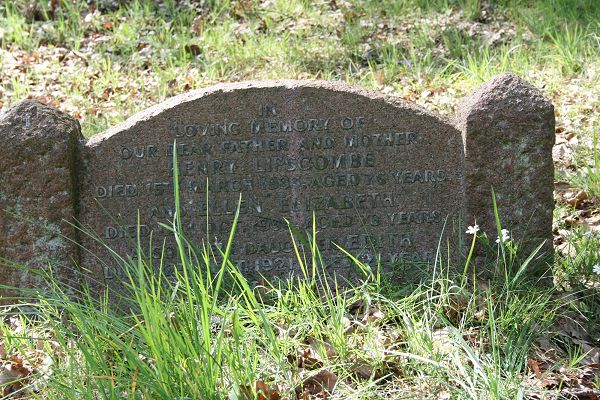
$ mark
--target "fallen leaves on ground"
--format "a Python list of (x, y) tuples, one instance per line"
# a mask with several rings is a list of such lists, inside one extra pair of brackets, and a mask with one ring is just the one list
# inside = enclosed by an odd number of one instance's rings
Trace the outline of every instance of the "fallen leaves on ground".
[(327, 399), (333, 392), (338, 379), (336, 375), (328, 370), (324, 369), (319, 371), (315, 374), (311, 374), (305, 378), (303, 380), (300, 385), (297, 386), (295, 390), (298, 400)]
[(8, 359), (4, 361), (0, 373), (0, 387), (4, 396), (19, 392), (23, 388), (26, 383), (26, 379), (31, 376), (34, 370), (33, 366), (28, 363), (23, 357), (18, 354), (12, 354)]
[(250, 386), (244, 386), (240, 388), (241, 393), (243, 398), (239, 400), (280, 400), (281, 396), (278, 389), (275, 385), (270, 385), (260, 380), (255, 383), (254, 388), (254, 392)]

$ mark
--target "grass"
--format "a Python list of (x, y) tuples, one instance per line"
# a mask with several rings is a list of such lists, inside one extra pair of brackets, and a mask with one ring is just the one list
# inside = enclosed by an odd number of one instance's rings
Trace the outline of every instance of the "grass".
[[(2, 325), (6, 353), (22, 355), (15, 363), (38, 365), (40, 360), (52, 359), (49, 371), (32, 370), (23, 376), (23, 393), (36, 393), (46, 399), (81, 399), (158, 398), (162, 399), (281, 398), (260, 396), (257, 391), (265, 389), (282, 397), (307, 398), (320, 393), (327, 398), (434, 398), (448, 394), (448, 398), (503, 399), (538, 393), (535, 382), (529, 382), (528, 360), (536, 356), (536, 341), (549, 335), (548, 328), (568, 312), (551, 290), (532, 286), (525, 279), (496, 279), (485, 285), (461, 275), (451, 276), (442, 269), (401, 299), (388, 296), (377, 274), (369, 274), (355, 287), (328, 286), (319, 263), (304, 265), (299, 279), (268, 283), (262, 288), (251, 288), (226, 256), (217, 272), (211, 268), (216, 258), (207, 247), (190, 246), (175, 220), (171, 227), (179, 247), (181, 267), (175, 280), (170, 280), (139, 253), (136, 262), (124, 265), (129, 277), (127, 300), (132, 306), (127, 314), (110, 307), (109, 297), (82, 296), (82, 301), (73, 301), (56, 281), (50, 280), (53, 290), (45, 293), (28, 292), (35, 297), (27, 314), (18, 309), (18, 324), (11, 320)], [(566, 355), (564, 361), (573, 365), (566, 373), (574, 373), (580, 353)], [(561, 360), (546, 367), (546, 374), (558, 373)], [(231, 238), (225, 247), (229, 250), (235, 226), (234, 218)], [(317, 260), (314, 245), (311, 259)]]
[[(62, 61), (52, 63), (50, 70), (57, 73), (52, 99), (68, 111), (77, 110), (86, 135), (92, 135), (122, 120), (132, 113), (182, 91), (206, 86), (215, 82), (258, 78), (316, 78), (348, 81), (372, 88), (388, 87), (402, 95), (422, 91), (421, 87), (450, 86), (458, 91), (457, 96), (492, 76), (509, 69), (522, 74), (541, 87), (553, 81), (568, 79), (596, 66), (598, 57), (598, 7), (594, 1), (579, 1), (574, 8), (566, 1), (529, 1), (526, 6), (508, 1), (484, 7), (480, 1), (411, 1), (389, 2), (386, 7), (378, 2), (359, 1), (330, 6), (325, 2), (289, 2), (223, 1), (202, 3), (194, 8), (179, 2), (132, 1), (123, 7), (94, 10), (84, 1), (63, 1), (54, 10), (45, 1), (33, 2), (35, 11), (24, 12), (30, 2), (11, 0), (0, 8), (0, 19), (3, 23), (2, 48), (11, 52), (42, 53), (40, 46), (78, 52), (64, 56)], [(5, 102), (9, 105), (44, 83), (48, 72), (26, 67), (21, 73), (22, 81), (5, 86)], [(68, 60), (75, 64), (72, 73), (61, 74)], [(454, 99), (451, 107), (440, 111), (453, 111)], [(588, 84), (591, 91), (594, 86), (591, 80)]]
[[(53, 399), (161, 399), (257, 399), (329, 397), (361, 399), (406, 398), (501, 399), (569, 396), (579, 383), (600, 390), (600, 378), (590, 367), (589, 350), (598, 347), (600, 321), (598, 279), (600, 237), (594, 219), (600, 207), (600, 159), (597, 140), (600, 56), (600, 4), (593, 0), (504, 0), (486, 3), (478, 0), (290, 1), (217, 0), (201, 2), (135, 0), (116, 6), (110, 1), (63, 0), (58, 2), (10, 0), (0, 3), (0, 106), (1, 110), (26, 97), (36, 98), (76, 117), (89, 137), (172, 95), (224, 81), (289, 78), (339, 80), (396, 95), (446, 115), (455, 113), (459, 99), (479, 84), (504, 71), (514, 71), (541, 89), (556, 105), (558, 149), (566, 153), (555, 157), (557, 174), (573, 192), (585, 191), (587, 204), (572, 204), (557, 191), (556, 231), (559, 244), (554, 269), (557, 287), (544, 289), (531, 285), (522, 272), (527, 266), (512, 245), (490, 248), (489, 260), (498, 274), (489, 283), (473, 279), (468, 264), (451, 270), (442, 264), (415, 285), (399, 287), (355, 261), (365, 278), (353, 287), (342, 287), (324, 279), (315, 246), (307, 246), (309, 264), (304, 264), (302, 280), (265, 282), (263, 287), (251, 288), (225, 256), (189, 245), (177, 221), (170, 225), (179, 247), (183, 267), (176, 280), (170, 280), (140, 254), (136, 263), (122, 263), (130, 274), (129, 313), (117, 313), (110, 305), (116, 299), (83, 293), (80, 303), (66, 295), (70, 289), (50, 280), (52, 292), (25, 294), (31, 305), (3, 309), (0, 382), (6, 395)], [(209, 267), (215, 259), (222, 260), (216, 272)]]
[[(579, 315), (572, 312), (573, 301), (554, 289), (534, 284), (526, 272), (535, 252), (523, 262), (517, 262), (517, 246), (509, 240), (492, 246), (485, 236), (473, 236), (473, 242), (487, 243), (495, 257), (496, 273), (487, 281), (478, 280), (469, 265), (470, 254), (460, 274), (440, 258), (428, 276), (413, 289), (398, 296), (396, 283), (388, 283), (377, 269), (368, 268), (347, 252), (363, 275), (357, 284), (340, 286), (326, 274), (319, 252), (315, 225), (303, 247), (290, 226), (290, 236), (300, 268), (298, 276), (251, 287), (229, 258), (240, 211), (239, 206), (232, 219), (229, 240), (218, 249), (206, 243), (194, 244), (187, 239), (180, 218), (178, 172), (175, 167), (173, 181), (176, 212), (171, 223), (163, 225), (175, 238), (180, 266), (173, 277), (165, 273), (161, 259), (158, 263), (143, 252), (143, 241), (139, 236), (136, 257), (127, 260), (113, 254), (127, 277), (123, 291), (100, 294), (85, 285), (74, 299), (73, 289), (46, 273), (48, 290), (22, 289), (21, 306), (6, 306), (0, 329), (3, 340), (3, 358), (9, 360), (1, 374), (5, 396), (50, 399), (278, 399), (285, 398), (312, 399), (445, 398), (502, 399), (567, 393), (572, 381), (591, 383), (582, 362), (586, 354), (563, 337), (582, 331), (553, 332), (564, 319), (582, 321)], [(577, 313), (597, 314), (597, 291), (578, 291), (567, 296), (578, 296)], [(598, 245), (582, 242), (589, 251)], [(176, 152), (172, 165), (178, 165)]]
[[(131, 306), (126, 312), (115, 310), (109, 296), (92, 296), (85, 290), (76, 302), (68, 294), (69, 290), (49, 276), (50, 292), (25, 291), (34, 299), (27, 314), (18, 309), (18, 323), (11, 321), (2, 325), (6, 354), (19, 354), (13, 364), (34, 365), (51, 357), (51, 368), (41, 373), (39, 367), (23, 375), (22, 393), (48, 399), (106, 399), (129, 398), (185, 399), (340, 398), (433, 398), (448, 394), (448, 398), (507, 399), (540, 391), (528, 381), (528, 359), (534, 357), (536, 342), (565, 311), (551, 290), (532, 286), (523, 278), (506, 280), (504, 274), (485, 284), (439, 269), (407, 296), (392, 298), (376, 272), (365, 270), (365, 278), (357, 286), (341, 287), (327, 280), (313, 240), (309, 252), (309, 265), (299, 250), (297, 254), (302, 273), (296, 278), (251, 288), (228, 258), (237, 220), (237, 212), (223, 254), (212, 254), (209, 246), (194, 247), (186, 239), (177, 217), (169, 227), (178, 245), (181, 267), (171, 280), (138, 249), (137, 262), (122, 263), (128, 274), (127, 290), (122, 294)], [(214, 272), (212, 266), (221, 257), (220, 267)], [(559, 366), (549, 366), (546, 373), (554, 373)]]
[[(598, 147), (598, 138), (597, 134), (594, 134), (592, 142), (592, 147), (590, 159), (590, 162), (582, 161), (583, 167), (579, 169), (572, 179), (575, 187), (581, 188), (592, 196), (600, 197), (600, 151)], [(582, 152), (586, 151), (585, 148)]]

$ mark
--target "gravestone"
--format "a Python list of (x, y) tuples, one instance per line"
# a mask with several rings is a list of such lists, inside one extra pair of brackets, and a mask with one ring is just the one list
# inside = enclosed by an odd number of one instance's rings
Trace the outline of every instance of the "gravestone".
[[(191, 242), (217, 253), (226, 245), (238, 203), (240, 212), (231, 259), (250, 280), (276, 276), (285, 277), (299, 270), (289, 226), (301, 236), (310, 237), (315, 223), (317, 244), (328, 271), (342, 277), (352, 277), (351, 261), (339, 248), (344, 249), (372, 267), (380, 261), (388, 267), (408, 263), (433, 264), (439, 243), (459, 237), (465, 226), (477, 222), (495, 239), (491, 191), (494, 186), (504, 224), (516, 240), (535, 244), (545, 240), (551, 245), (552, 186), (553, 168), (550, 149), (554, 140), (553, 106), (535, 89), (511, 73), (493, 79), (466, 99), (455, 120), (449, 120), (396, 98), (342, 84), (316, 81), (284, 81), (225, 84), (171, 98), (84, 142), (75, 150), (62, 146), (56, 158), (73, 160), (68, 181), (76, 185), (68, 198), (73, 204), (62, 208), (121, 257), (135, 257), (135, 241), (138, 236), (149, 259), (158, 264), (161, 259), (167, 269), (177, 268), (178, 259), (171, 233), (159, 224), (174, 220), (173, 153), (177, 156), (182, 228)], [(123, 271), (111, 261), (103, 245), (83, 234), (75, 240), (87, 250), (63, 255), (65, 260), (75, 259), (110, 286), (118, 286), (124, 278)], [(49, 140), (74, 142), (72, 130), (57, 123), (55, 128), (64, 130), (63, 138)], [(19, 106), (8, 111), (5, 120), (21, 115)], [(0, 257), (8, 255), (9, 243), (0, 243)], [(308, 259), (311, 250), (299, 242)], [(16, 198), (12, 189), (3, 196)], [(457, 241), (451, 247), (461, 249)]]
[[(169, 265), (175, 265), (178, 256), (172, 239), (167, 242), (163, 252), (164, 230), (157, 230), (158, 223), (173, 219), (172, 152), (178, 152), (182, 217), (185, 231), (193, 242), (219, 246), (226, 243), (241, 192), (241, 208), (232, 258), (247, 277), (258, 278), (260, 274), (284, 276), (297, 269), (298, 264), (286, 220), (302, 232), (312, 230), (313, 212), (318, 232), (317, 243), (328, 269), (341, 276), (350, 270), (350, 260), (336, 248), (336, 244), (374, 266), (376, 254), (381, 254), (383, 262), (432, 262), (438, 240), (448, 216), (451, 221), (460, 215), (463, 192), (464, 160), (461, 133), (453, 126), (427, 111), (391, 98), (333, 83), (283, 81), (271, 83), (248, 83), (224, 85), (174, 98), (90, 140), (85, 148), (86, 169), (82, 183), (81, 221), (91, 226), (111, 248), (122, 254), (132, 252), (132, 245), (126, 238), (136, 239), (139, 212), (141, 238), (146, 242), (153, 231), (151, 255), (157, 260), (164, 256)], [(117, 269), (105, 271), (107, 276), (122, 279)], [(96, 211), (98, 202), (114, 220)]]

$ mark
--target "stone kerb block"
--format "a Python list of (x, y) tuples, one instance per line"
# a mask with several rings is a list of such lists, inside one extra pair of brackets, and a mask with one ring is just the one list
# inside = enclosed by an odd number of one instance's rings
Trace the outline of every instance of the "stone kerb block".
[[(76, 238), (76, 231), (67, 221), (73, 222), (76, 214), (77, 184), (77, 169), (76, 165), (77, 143), (81, 138), (79, 123), (66, 114), (35, 101), (26, 100), (15, 105), (0, 116), (0, 146), (3, 150), (3, 155), (0, 159), (0, 284), (16, 287), (35, 287), (40, 285), (39, 275), (31, 273), (31, 269), (45, 269), (51, 266), (60, 278), (69, 281), (73, 278), (74, 264), (79, 258), (78, 247), (65, 237)], [(25, 269), (9, 268), (10, 262), (22, 265)]]
[[(311, 232), (314, 213), (318, 231), (316, 240), (329, 271), (343, 277), (351, 276), (351, 261), (337, 249), (336, 244), (374, 266), (379, 255), (387, 268), (408, 263), (433, 263), (442, 231), (445, 239), (459, 236), (475, 220), (493, 240), (496, 234), (492, 212), (491, 187), (495, 190), (504, 225), (516, 240), (532, 243), (547, 240), (546, 254), (551, 254), (551, 237), (553, 173), (551, 150), (554, 139), (553, 106), (535, 89), (510, 73), (493, 79), (466, 98), (454, 122), (396, 98), (342, 84), (316, 81), (277, 81), (224, 84), (174, 97), (83, 143), (76, 120), (36, 102), (22, 102), (0, 118), (0, 144), (11, 149), (10, 156), (0, 160), (0, 210), (10, 209), (37, 222), (33, 227), (10, 218), (0, 211), (0, 257), (33, 265), (50, 262), (66, 276), (78, 261), (111, 287), (119, 287), (125, 276), (99, 243), (82, 234), (79, 238), (63, 220), (78, 220), (85, 229), (92, 229), (102, 241), (124, 257), (135, 257), (135, 240), (139, 230), (145, 252), (157, 263), (163, 257), (167, 271), (177, 268), (177, 256), (171, 236), (158, 224), (172, 222), (174, 210), (172, 171), (173, 152), (177, 153), (183, 229), (194, 243), (212, 246), (215, 252), (226, 243), (241, 192), (241, 213), (231, 258), (245, 275), (256, 281), (261, 275), (286, 277), (298, 269), (286, 220), (303, 232)], [(8, 276), (3, 268), (2, 283), (31, 285), (24, 275)], [(88, 251), (80, 251), (63, 240), (58, 232), (70, 234)]]

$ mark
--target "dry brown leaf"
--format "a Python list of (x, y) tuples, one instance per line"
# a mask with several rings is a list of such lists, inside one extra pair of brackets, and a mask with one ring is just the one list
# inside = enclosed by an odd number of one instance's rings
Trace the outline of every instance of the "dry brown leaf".
[(254, 390), (254, 394), (251, 386), (245, 385), (240, 387), (240, 391), (243, 399), (248, 400), (280, 400), (281, 398), (278, 390), (274, 389), (261, 380), (260, 380), (255, 383)]
[(316, 353), (318, 354), (319, 351), (325, 350), (326, 357), (330, 359), (336, 357), (338, 354), (336, 350), (332, 344), (325, 340), (317, 340), (311, 337), (307, 338), (307, 342)]
[(280, 396), (278, 391), (270, 388), (267, 384), (262, 381), (257, 381), (255, 386), (257, 395), (257, 400), (280, 400)]
[(366, 303), (362, 300), (358, 300), (348, 306), (348, 313), (349, 313), (357, 317), (362, 312), (366, 305)]
[(327, 370), (321, 370), (316, 374), (307, 378), (302, 382), (301, 386), (296, 388), (296, 392), (300, 398), (308, 398), (306, 397), (301, 397), (307, 393), (310, 395), (317, 396), (317, 398), (328, 398), (332, 394), (337, 382), (337, 376), (333, 373)]
[(202, 32), (204, 21), (204, 16), (200, 15), (199, 15), (195, 17), (192, 24), (192, 32), (198, 34)]
[(31, 64), (35, 62), (37, 60), (34, 54), (22, 53), (21, 55), (17, 57), (20, 62), (24, 64)]
[(0, 387), (4, 386), (21, 379), (28, 375), (23, 370), (19, 368), (15, 368), (12, 364), (6, 364), (0, 373)]
[(353, 373), (360, 378), (365, 380), (369, 380), (372, 376), (374, 368), (370, 365), (362, 363), (359, 364), (355, 364), (350, 368)]
[(561, 384), (562, 380), (558, 377), (553, 375), (548, 375), (550, 376), (546, 376), (543, 380), (539, 381), (538, 385), (542, 388), (553, 388), (558, 387), (560, 383)]
[(377, 322), (385, 317), (385, 315), (381, 310), (377, 309), (371, 309), (369, 313), (363, 317), (362, 321), (360, 322), (364, 324)]
[(242, 18), (253, 8), (254, 4), (253, 0), (239, 0), (232, 4), (233, 6), (233, 14), (237, 16), (237, 17), (241, 19)]
[(186, 52), (194, 56), (201, 54), (202, 50), (197, 44), (188, 44), (184, 46), (185, 53)]
[(600, 364), (600, 349), (591, 345), (587, 343), (582, 343), (582, 349), (585, 355), (581, 361), (581, 364), (587, 366), (596, 366)]
[(568, 204), (574, 207), (578, 207), (581, 203), (588, 199), (588, 197), (587, 193), (583, 191), (580, 191), (575, 194), (571, 193), (570, 194), (567, 198), (567, 194), (565, 194), (567, 204)]
[(486, 317), (487, 313), (486, 309), (484, 308), (479, 308), (474, 314), (475, 319), (479, 321), (484, 321)]
[(316, 352), (310, 347), (305, 348), (298, 348), (297, 365), (299, 368), (314, 369), (323, 368), (323, 362)]
[(252, 399), (253, 397), (253, 393), (251, 388), (252, 387), (247, 385), (243, 385), (239, 387), (239, 388), (242, 399), (247, 400)]
[(24, 358), (17, 354), (10, 355), (9, 361), (0, 372), (0, 386), (3, 392), (3, 395), (7, 395), (15, 391), (20, 389), (23, 385), (22, 381), (33, 373), (33, 368), (25, 363)]
[(113, 88), (111, 87), (107, 87), (103, 92), (100, 97), (103, 100), (108, 100), (113, 96), (114, 92)]
[(149, 44), (146, 42), (139, 42), (138, 44), (137, 42), (136, 49), (138, 51), (140, 51), (147, 47)]
[(537, 361), (533, 359), (529, 358), (531, 359), (528, 359), (528, 365), (534, 373), (537, 378), (541, 380), (542, 376), (541, 370)]
[(573, 339), (582, 341), (587, 342), (592, 340), (587, 332), (580, 322), (572, 318), (568, 317), (563, 317), (558, 320), (558, 328), (557, 333), (565, 339), (572, 341)]
[(572, 144), (576, 144), (571, 140), (576, 138), (576, 133), (574, 132), (570, 132), (565, 135), (566, 140), (570, 142)]
[(297, 399), (300, 400), (310, 400), (311, 398), (311, 396), (309, 392), (308, 391), (304, 391), (300, 393), (299, 391), (297, 394)]

